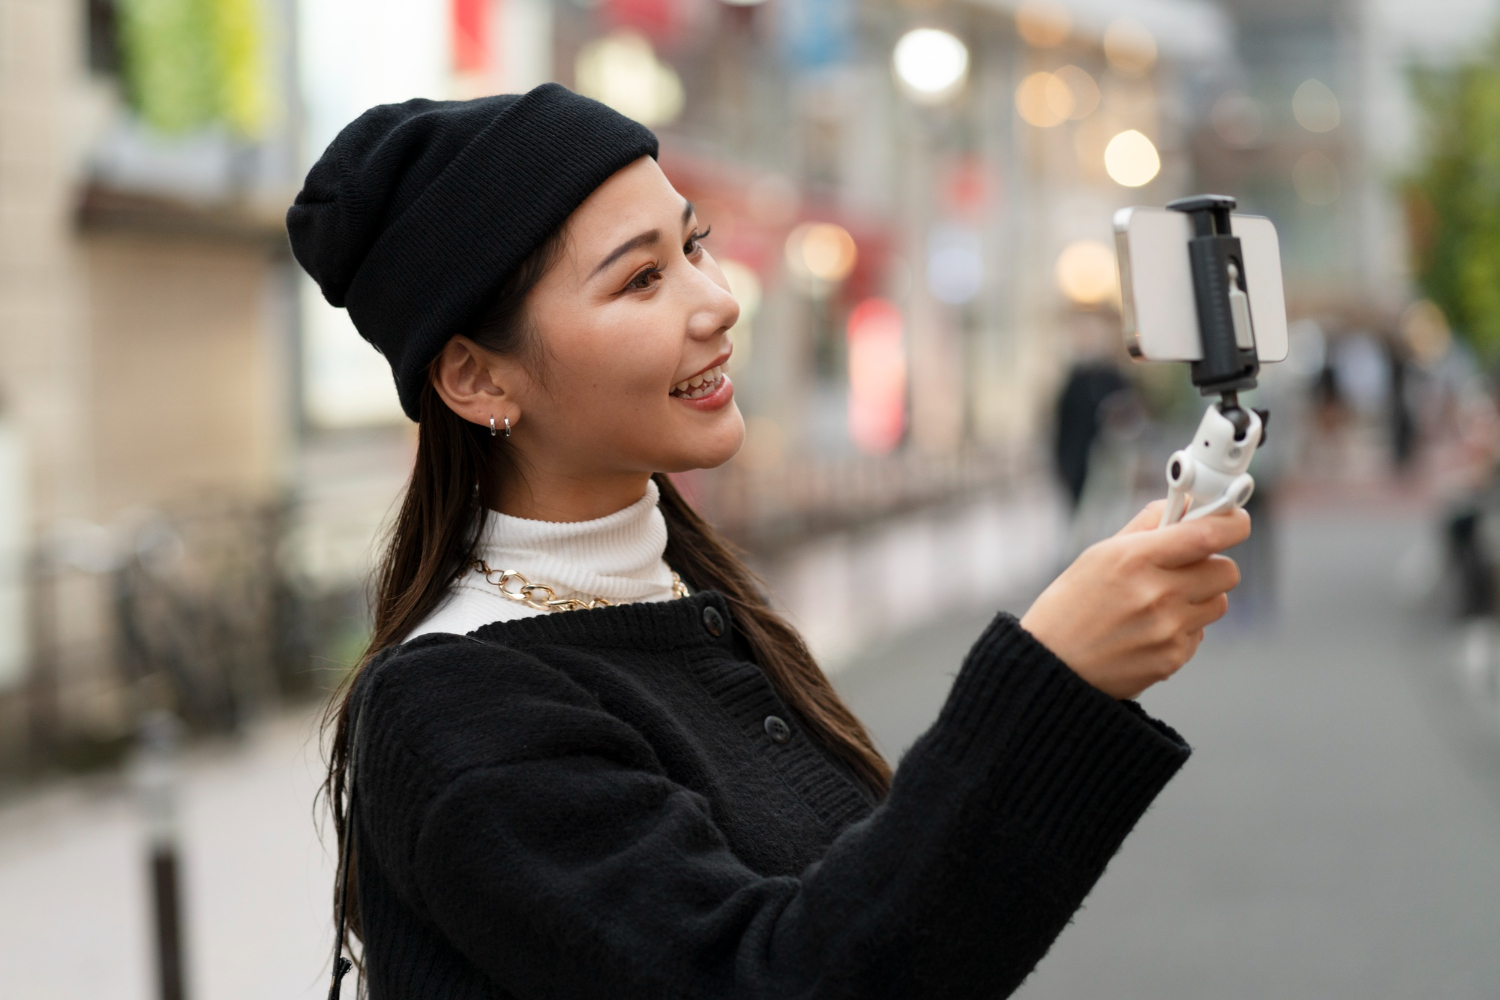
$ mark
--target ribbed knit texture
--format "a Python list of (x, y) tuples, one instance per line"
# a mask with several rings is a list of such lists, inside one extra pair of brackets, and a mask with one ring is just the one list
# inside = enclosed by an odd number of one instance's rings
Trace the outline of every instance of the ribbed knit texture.
[[(672, 572), (663, 558), (668, 536), (664, 517), (658, 506), (659, 491), (655, 482), (648, 479), (647, 492), (639, 501), (606, 517), (579, 522), (547, 522), (510, 516), (492, 510), (487, 514), (476, 554), (494, 571), (516, 570), (532, 583), (549, 586), (560, 596), (582, 595), (622, 603), (674, 600)], [(408, 639), (432, 632), (468, 633), (490, 623), (558, 612), (545, 612), (501, 596), (496, 586), (476, 570), (459, 577), (442, 603), (408, 635)]]
[(506, 277), (609, 176), (638, 158), (657, 155), (657, 139), (648, 129), (602, 104), (548, 82), (523, 95), (500, 95), (465, 101), (414, 100), (372, 108), (342, 130), (311, 169), (286, 218), (293, 253), (333, 306), (346, 307), (356, 328), (391, 364), (402, 406), (414, 421), (426, 368), (453, 335), (470, 331)]
[(1190, 751), (1171, 729), (1090, 687), (1004, 614), (998, 617), (967, 657), (939, 719), (902, 759), (887, 801), (875, 806), (782, 703), (732, 628), (715, 637), (704, 621), (733, 621), (723, 596), (710, 590), (685, 599), (534, 617), (487, 626), (468, 636), (428, 635), (381, 654), (359, 681), (359, 883), (371, 997), (845, 998), (1002, 997), (1014, 991), (1072, 917), (1126, 834)]

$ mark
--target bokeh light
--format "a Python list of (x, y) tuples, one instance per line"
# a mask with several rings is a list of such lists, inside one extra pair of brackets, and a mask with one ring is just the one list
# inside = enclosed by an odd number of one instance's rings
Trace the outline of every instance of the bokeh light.
[(1053, 76), (1064, 84), (1070, 92), (1071, 106), (1068, 117), (1075, 120), (1086, 118), (1098, 108), (1101, 96), (1100, 90), (1092, 75), (1080, 67), (1070, 64), (1062, 67), (1054, 72)]
[(831, 284), (844, 280), (852, 271), (857, 259), (857, 246), (851, 235), (841, 226), (827, 222), (803, 224), (792, 230), (785, 243), (785, 256), (789, 266), (797, 274)]
[(754, 322), (763, 298), (762, 285), (755, 271), (747, 265), (737, 260), (725, 258), (716, 261), (740, 307), (740, 316), (729, 332), (735, 349), (730, 362), (732, 372), (740, 370), (752, 359), (754, 343)]
[(1017, 30), (1024, 41), (1033, 46), (1043, 48), (1055, 47), (1067, 40), (1071, 32), (1072, 18), (1067, 9), (1053, 0), (1029, 0), (1019, 7), (1015, 15)]
[(1325, 206), (1336, 202), (1340, 195), (1340, 177), (1337, 167), (1323, 151), (1315, 150), (1303, 154), (1293, 166), (1292, 177), (1294, 190), (1302, 201), (1312, 206)]
[(1307, 130), (1316, 133), (1328, 132), (1339, 126), (1341, 116), (1339, 102), (1330, 88), (1319, 79), (1307, 79), (1297, 87), (1292, 100), (1293, 114), (1298, 123)]
[(1239, 147), (1246, 147), (1256, 144), (1262, 137), (1264, 129), (1262, 112), (1258, 102), (1242, 91), (1232, 90), (1224, 93), (1215, 102), (1210, 113), (1210, 123), (1216, 134), (1228, 144)]
[(1079, 240), (1068, 245), (1059, 256), (1055, 268), (1055, 277), (1058, 287), (1072, 303), (1085, 307), (1098, 307), (1116, 296), (1118, 287), (1115, 254), (1107, 245), (1095, 240)]
[(1053, 73), (1040, 71), (1027, 75), (1018, 87), (1015, 96), (1015, 105), (1022, 119), (1033, 126), (1048, 128), (1061, 124), (1073, 113), (1075, 102), (1072, 92), (1065, 81)]
[(1106, 56), (1112, 67), (1125, 73), (1140, 74), (1149, 71), (1156, 62), (1158, 52), (1154, 36), (1145, 26), (1130, 18), (1120, 17), (1111, 22), (1103, 35), (1103, 44)]
[(650, 43), (644, 36), (632, 31), (619, 31), (585, 45), (578, 53), (575, 68), (576, 83), (579, 91), (648, 126), (667, 125), (680, 115), (684, 102), (684, 91), (677, 72), (658, 59)]
[(961, 87), (967, 73), (969, 58), (968, 49), (960, 39), (947, 31), (931, 28), (919, 28), (909, 31), (901, 37), (893, 51), (893, 67), (897, 78), (915, 99), (931, 102), (946, 99)]
[(1117, 134), (1108, 142), (1104, 153), (1105, 169), (1112, 180), (1125, 187), (1140, 187), (1150, 182), (1160, 171), (1161, 162), (1157, 149), (1150, 139), (1140, 132), (1132, 129)]
[(872, 298), (859, 303), (851, 312), (846, 326), (849, 388), (848, 405), (848, 426), (851, 438), (861, 451), (876, 455), (889, 453), (899, 444), (905, 431), (907, 374), (902, 318), (898, 308), (886, 299)]
[(927, 284), (934, 297), (948, 305), (959, 305), (971, 301), (978, 293), (983, 283), (983, 263), (979, 237), (973, 230), (959, 226), (947, 224), (935, 227), (929, 239), (927, 267)]

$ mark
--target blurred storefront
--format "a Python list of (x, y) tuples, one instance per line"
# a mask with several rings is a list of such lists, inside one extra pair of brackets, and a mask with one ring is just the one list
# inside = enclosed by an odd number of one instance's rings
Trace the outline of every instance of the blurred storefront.
[[(408, 90), (468, 94), (518, 89), (551, 77), (598, 97), (656, 128), (663, 138), (662, 166), (714, 228), (708, 243), (745, 306), (732, 368), (750, 430), (745, 452), (725, 470), (691, 478), (689, 489), (745, 542), (760, 539), (769, 523), (827, 524), (845, 510), (911, 506), (912, 500), (998, 480), (1030, 462), (1071, 347), (1063, 331), (1071, 311), (1113, 310), (1112, 211), (1140, 200), (1160, 202), (1186, 191), (1193, 175), (1185, 90), (1232, 54), (1230, 24), (1214, 6), (1194, 0), (1110, 5), (852, 3), (615, 2), (547, 4), (512, 0), (464, 0), (428, 9), (428, 20), (304, 67), (313, 150), (359, 109), (390, 94), (351, 59), (383, 67), (418, 41), (451, 47), (445, 63), (427, 51), (404, 60), (430, 74)], [(385, 373), (342, 320), (303, 285), (314, 420), (324, 428), (378, 423), (396, 413)], [(327, 52), (343, 29), (332, 0), (304, 4), (303, 52)], [(827, 483), (813, 512), (783, 481)]]
[(5, 662), (0, 668), (0, 758), (12, 763), (27, 745), (42, 752), (81, 732), (108, 743), (128, 724), (135, 696), (111, 591), (145, 535), (112, 526), (145, 525), (157, 512), (189, 506), (247, 510), (280, 495), (296, 422), (290, 402), (289, 272), (279, 208), (297, 172), (296, 122), (283, 98), (295, 84), (276, 31), (288, 5), (223, 1), (198, 5), (92, 2), (36, 3), (0, 3), (0, 348), (6, 455), (6, 562), (25, 581), (18, 599), (4, 601)]
[(1226, 190), (1278, 222), (1295, 312), (1322, 315), (1357, 302), (1399, 311), (1408, 296), (1399, 214), (1381, 173), (1409, 142), (1384, 129), (1400, 69), (1389, 3), (1262, 4), (1159, 0), (0, 0), (0, 682), (0, 759), (82, 732), (105, 742), (126, 732), (135, 707), (169, 689), (211, 719), (292, 685), (315, 662), (339, 663), (358, 647), (361, 589), (378, 529), (405, 477), (413, 443), (383, 363), (290, 261), (280, 217), (306, 169), (342, 125), (376, 102), (514, 92), (553, 79), (610, 103), (659, 131), (664, 169), (713, 228), (708, 244), (744, 306), (731, 369), (750, 431), (744, 452), (724, 469), (684, 477), (683, 487), (738, 540), (766, 560), (789, 558), (811, 539), (1022, 487), (1044, 469), (1053, 400), (1081, 339), (1117, 324), (1112, 212), (1204, 189)]

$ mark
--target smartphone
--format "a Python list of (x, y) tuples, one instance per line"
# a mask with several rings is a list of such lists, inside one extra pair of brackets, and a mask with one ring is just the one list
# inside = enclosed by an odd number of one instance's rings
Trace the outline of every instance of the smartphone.
[[(1132, 357), (1140, 360), (1189, 362), (1203, 359), (1187, 242), (1194, 236), (1191, 217), (1184, 213), (1166, 209), (1139, 207), (1122, 209), (1113, 216), (1121, 294), (1121, 312), (1127, 349)], [(1241, 242), (1254, 343), (1260, 363), (1284, 361), (1288, 352), (1288, 335), (1278, 238), (1273, 224), (1266, 217), (1232, 213), (1231, 231)]]

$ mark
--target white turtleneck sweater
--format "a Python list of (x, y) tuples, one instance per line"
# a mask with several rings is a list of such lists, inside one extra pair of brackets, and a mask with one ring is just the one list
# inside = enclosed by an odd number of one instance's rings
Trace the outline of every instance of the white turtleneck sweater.
[[(560, 596), (602, 597), (614, 603), (670, 600), (674, 598), (672, 572), (663, 558), (668, 536), (665, 520), (658, 506), (659, 491), (655, 481), (648, 481), (646, 494), (637, 502), (606, 517), (582, 522), (548, 522), (519, 518), (489, 510), (479, 541), (478, 555), (493, 571), (515, 570), (532, 583), (549, 586)], [(442, 603), (408, 635), (407, 639), (434, 632), (464, 634), (491, 623), (551, 613), (506, 598), (477, 570), (469, 570), (454, 583)]]

